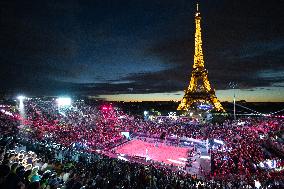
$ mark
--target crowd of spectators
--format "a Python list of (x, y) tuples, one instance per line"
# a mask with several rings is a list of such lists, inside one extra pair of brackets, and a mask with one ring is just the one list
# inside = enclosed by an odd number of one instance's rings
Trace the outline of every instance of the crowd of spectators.
[(54, 159), (50, 159), (48, 155), (44, 153), (36, 154), (32, 152), (9, 150), (4, 155), (1, 167), (0, 184), (1, 188), (49, 188), (53, 189), (60, 188), (71, 188), (75, 189), (90, 188), (100, 188), (104, 189), (113, 188), (139, 188), (137, 189), (152, 188), (222, 188), (222, 182), (216, 182), (206, 181), (199, 179), (194, 175), (190, 175), (183, 172), (172, 172), (171, 169), (160, 167), (158, 168), (152, 165), (146, 166), (138, 163), (128, 162), (114, 158), (112, 158), (102, 155), (97, 155), (91, 162), (79, 161), (79, 162), (67, 160), (61, 162)]
[[(201, 124), (185, 122), (178, 119), (146, 120), (127, 114), (115, 107), (109, 105), (101, 106), (92, 106), (81, 102), (74, 103), (72, 107), (58, 107), (54, 101), (29, 100), (25, 104), (25, 115), (19, 115), (19, 112), (12, 108), (8, 108), (0, 112), (0, 135), (4, 140), (8, 135), (14, 139), (18, 137), (24, 138), (33, 143), (39, 142), (59, 145), (65, 150), (72, 150), (78, 145), (87, 153), (93, 153), (97, 150), (107, 151), (127, 140), (120, 132), (127, 131), (136, 134), (141, 133), (150, 137), (157, 137), (163, 134), (167, 137), (174, 136), (178, 138), (186, 137), (201, 140), (207, 140), (217, 139), (225, 143), (209, 149), (211, 157), (211, 173), (201, 179), (195, 175), (191, 175), (185, 172), (174, 172), (167, 168), (158, 168), (153, 165), (148, 166), (109, 157), (101, 154), (89, 161), (80, 161), (67, 158), (59, 161), (51, 155), (47, 154), (47, 150), (32, 152), (20, 151), (10, 151), (16, 146), (2, 145), (1, 151), (2, 159), (0, 181), (2, 189), (13, 184), (13, 188), (145, 188), (235, 188), (254, 187), (257, 181), (263, 186), (280, 187), (284, 172), (283, 171), (260, 166), (267, 160), (275, 160), (279, 169), (284, 166), (283, 151), (284, 147), (283, 136), (284, 120), (266, 117), (262, 118), (246, 118), (235, 121), (225, 121), (220, 124)], [(30, 162), (23, 160), (27, 157), (35, 160)], [(50, 147), (48, 144), (45, 148)]]

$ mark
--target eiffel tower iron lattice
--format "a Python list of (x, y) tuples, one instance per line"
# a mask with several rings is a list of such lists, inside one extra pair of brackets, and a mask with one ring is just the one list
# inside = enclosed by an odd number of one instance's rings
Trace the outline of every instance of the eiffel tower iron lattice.
[(184, 97), (183, 98), (177, 109), (178, 110), (188, 110), (194, 107), (195, 105), (200, 104), (210, 104), (214, 109), (218, 111), (223, 112), (225, 111), (220, 102), (217, 98), (215, 92), (216, 91), (212, 88), (208, 79), (208, 71), (205, 69), (204, 64), (203, 53), (202, 49), (201, 26), (201, 15), (198, 9), (198, 3), (197, 5), (197, 10), (195, 16), (195, 23), (196, 27), (195, 36), (195, 49), (193, 69), (191, 75), (191, 77), (188, 88), (185, 91)]

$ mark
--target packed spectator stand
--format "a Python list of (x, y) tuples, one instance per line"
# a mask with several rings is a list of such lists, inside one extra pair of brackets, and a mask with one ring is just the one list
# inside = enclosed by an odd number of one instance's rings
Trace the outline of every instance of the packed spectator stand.
[[(245, 118), (236, 121), (227, 121), (217, 124), (201, 124), (184, 122), (178, 119), (174, 120), (166, 119), (162, 121), (144, 120), (138, 117), (126, 114), (118, 108), (109, 105), (101, 106), (88, 105), (82, 101), (74, 102), (71, 107), (58, 108), (55, 101), (45, 101), (37, 99), (33, 99), (25, 101), (25, 116), (21, 115), (17, 109), (11, 106), (1, 106), (0, 118), (1, 154), (0, 188), (117, 188), (254, 188), (259, 184), (263, 188), (283, 188), (284, 146), (283, 134), (284, 120), (267, 117)], [(145, 165), (135, 162), (124, 161), (116, 158), (110, 157), (105, 152), (111, 152), (111, 149), (129, 140), (120, 133), (126, 131), (138, 135), (143, 134), (150, 138), (159, 136), (163, 133), (167, 136), (187, 137), (202, 140), (211, 140), (216, 139), (224, 142), (225, 145), (210, 147), (209, 152), (211, 156), (211, 172), (203, 175), (193, 175), (181, 170), (175, 171), (165, 166), (156, 166), (156, 164)], [(265, 165), (266, 160), (274, 161), (275, 165), (271, 168)]]

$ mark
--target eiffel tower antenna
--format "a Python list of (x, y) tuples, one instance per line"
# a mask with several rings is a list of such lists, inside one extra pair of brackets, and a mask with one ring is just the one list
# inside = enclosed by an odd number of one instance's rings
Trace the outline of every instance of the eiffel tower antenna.
[(197, 2), (197, 12), (199, 12), (199, 4)]
[(184, 96), (177, 109), (178, 110), (186, 110), (193, 109), (199, 106), (204, 104), (209, 105), (213, 108), (218, 111), (224, 112), (225, 111), (222, 106), (220, 102), (217, 98), (215, 94), (215, 90), (212, 88), (208, 79), (208, 72), (204, 66), (204, 60), (202, 47), (201, 28), (201, 15), (199, 11), (199, 5), (197, 2), (197, 11), (195, 14), (195, 46), (194, 59), (193, 68), (190, 79), (189, 85), (185, 91)]

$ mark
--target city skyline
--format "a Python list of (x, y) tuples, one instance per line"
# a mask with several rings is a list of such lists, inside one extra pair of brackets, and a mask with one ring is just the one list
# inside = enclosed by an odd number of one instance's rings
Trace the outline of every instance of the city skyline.
[[(114, 0), (85, 2), (75, 1), (33, 1), (25, 2), (14, 0), (0, 2), (1, 8), (0, 55), (1, 66), (0, 77), (0, 84), (3, 94), (24, 94), (28, 96), (45, 95), (85, 95), (109, 100), (126, 101), (181, 100), (188, 83), (193, 64), (194, 44), (194, 17), (196, 1), (188, 1), (184, 0), (174, 1), (161, 0), (153, 1), (131, 1), (123, 0), (119, 2)], [(259, 2), (215, 0), (211, 1), (200, 1), (200, 9), (202, 16), (201, 25), (205, 65), (211, 85), (215, 88), (217, 97), (222, 101), (232, 101), (234, 91), (230, 88), (229, 83), (234, 82), (238, 84), (235, 90), (237, 100), (244, 100), (252, 102), (284, 102), (284, 34), (283, 12), (278, 4), (281, 1)]]

